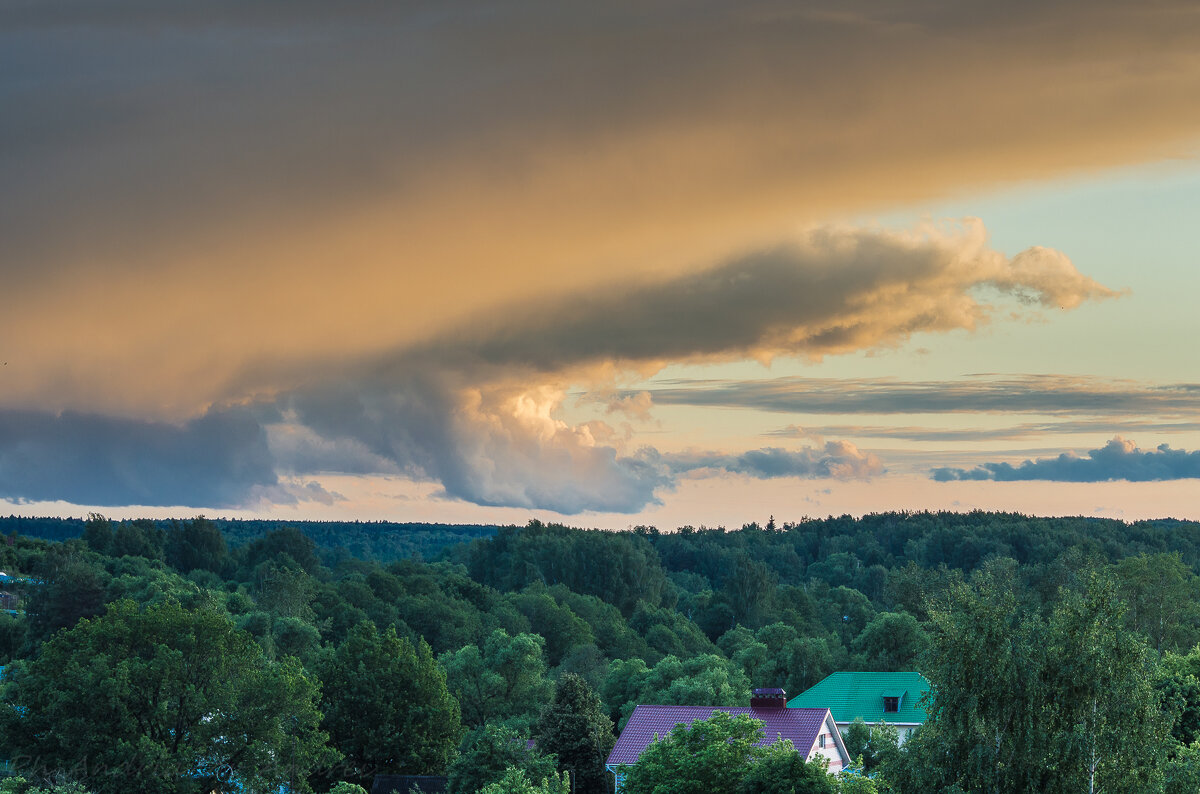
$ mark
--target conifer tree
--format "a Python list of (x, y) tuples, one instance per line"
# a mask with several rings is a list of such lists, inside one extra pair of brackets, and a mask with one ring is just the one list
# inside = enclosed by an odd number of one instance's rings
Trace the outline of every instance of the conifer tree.
[(609, 790), (608, 777), (604, 764), (615, 742), (612, 722), (606, 714), (599, 698), (579, 675), (566, 674), (559, 682), (552, 702), (542, 713), (536, 727), (535, 738), (540, 751), (557, 755), (559, 768), (572, 774), (575, 794), (604, 794)]

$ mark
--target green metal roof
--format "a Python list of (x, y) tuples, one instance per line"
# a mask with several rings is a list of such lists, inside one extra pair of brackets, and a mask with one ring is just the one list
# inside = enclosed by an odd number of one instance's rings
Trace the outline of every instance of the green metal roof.
[[(917, 672), (838, 672), (832, 674), (788, 702), (788, 707), (829, 708), (836, 723), (846, 723), (860, 717), (870, 725), (882, 721), (890, 723), (923, 723), (926, 718), (925, 710), (917, 704), (929, 687), (928, 681)], [(900, 697), (899, 711), (895, 712), (884, 712), (884, 697)]]

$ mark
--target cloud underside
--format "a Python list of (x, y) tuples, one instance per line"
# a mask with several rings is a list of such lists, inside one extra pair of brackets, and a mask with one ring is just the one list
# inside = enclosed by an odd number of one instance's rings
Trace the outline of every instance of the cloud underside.
[(1003, 462), (989, 463), (970, 469), (944, 467), (935, 469), (930, 473), (934, 480), (945, 482), (967, 480), (1020, 481), (1095, 482), (1119, 481), (1142, 482), (1200, 478), (1200, 451), (1175, 450), (1164, 444), (1152, 450), (1141, 450), (1133, 442), (1117, 436), (1101, 448), (1088, 451), (1086, 457), (1069, 451), (1056, 457), (1027, 460), (1017, 465)]
[[(988, 248), (982, 225), (971, 221), (956, 229), (913, 233), (833, 229), (814, 231), (792, 242), (690, 274), (619, 290), (579, 293), (531, 317), (508, 309), (471, 327), (358, 363), (268, 373), (291, 386), (234, 408), (216, 408), (184, 425), (119, 420), (96, 415), (5, 413), (7, 437), (0, 437), (0, 490), (5, 496), (110, 503), (125, 496), (140, 504), (231, 505), (270, 494), (279, 474), (389, 473), (438, 482), (447, 496), (483, 505), (543, 508), (571, 514), (587, 510), (630, 512), (643, 508), (682, 477), (725, 472), (753, 477), (868, 477), (883, 472), (882, 462), (843, 441), (795, 450), (671, 453), (638, 447), (601, 419), (571, 425), (558, 417), (568, 384), (610, 379), (624, 368), (652, 369), (668, 362), (790, 355), (810, 357), (902, 343), (913, 334), (975, 329), (999, 310), (1056, 311), (1115, 294), (1079, 273), (1060, 252), (1034, 248), (1009, 259)], [(267, 385), (247, 376), (247, 395)]]
[(182, 426), (70, 412), (59, 415), (24, 411), (0, 411), (0, 496), (20, 501), (66, 501), (78, 504), (100, 506), (138, 505), (159, 506), (235, 507), (250, 502), (293, 504), (300, 501), (330, 503), (338, 497), (313, 482), (280, 481), (259, 419), (245, 409), (211, 412)]

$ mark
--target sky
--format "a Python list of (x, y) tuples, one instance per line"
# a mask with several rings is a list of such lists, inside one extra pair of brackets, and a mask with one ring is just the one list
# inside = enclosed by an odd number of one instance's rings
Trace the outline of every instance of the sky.
[(896, 510), (1007, 510), (1042, 515), (1200, 519), (1200, 326), (1194, 305), (1200, 276), (1200, 9), (1193, 2), (983, 2), (979, 0), (744, 2), (479, 3), (275, 0), (0, 0), (0, 511), (22, 515), (206, 516), (510, 523), (537, 519), (600, 527), (725, 525)]

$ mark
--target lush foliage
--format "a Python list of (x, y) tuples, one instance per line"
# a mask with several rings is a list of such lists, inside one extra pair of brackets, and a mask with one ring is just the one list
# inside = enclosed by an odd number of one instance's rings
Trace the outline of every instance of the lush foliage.
[(423, 640), (415, 647), (406, 639), (398, 638), (393, 627), (381, 634), (372, 623), (364, 622), (355, 627), (347, 638), (318, 669), (324, 686), (321, 708), (325, 715), (322, 725), (345, 758), (338, 768), (341, 776), (369, 786), (375, 774), (386, 773), (427, 775), (442, 772), (455, 757), (461, 736), (459, 704), (447, 691), (445, 675)]
[(4, 682), (5, 709), (1, 713), (4, 745), (20, 765), (46, 777), (62, 771), (99, 792), (152, 792), (227, 789), (231, 780), (221, 770), (237, 767), (242, 782), (262, 789), (289, 783), (301, 790), (310, 769), (329, 760), (316, 703), (317, 688), (293, 659), (271, 664), (250, 637), (236, 630), (226, 615), (210, 609), (186, 610), (172, 600), (142, 609), (129, 600), (111, 605), (104, 615), (84, 621), (45, 643), (39, 656), (18, 666)]
[[(929, 723), (901, 747), (879, 726), (852, 726), (846, 741), (869, 775), (842, 776), (841, 791), (1196, 791), (1200, 775), (1200, 523), (1120, 521), (977, 513), (887, 513), (746, 527), (600, 532), (532, 522), (526, 527), (251, 522), (1, 518), (0, 569), (13, 575), (2, 588), (12, 614), (0, 613), (0, 663), (7, 666), (1, 698), (11, 764), (34, 787), (81, 783), (98, 792), (116, 790), (103, 777), (109, 769), (163, 769), (155, 790), (285, 784), (326, 790), (339, 779), (368, 785), (373, 770), (450, 775), (457, 791), (473, 793), (491, 784), (522, 790), (562, 785), (555, 772), (574, 771), (576, 790), (602, 791), (608, 784), (596, 762), (636, 702), (745, 706), (751, 686), (780, 686), (796, 694), (837, 669), (920, 670), (933, 681)], [(779, 766), (771, 780), (807, 779), (793, 757), (778, 756), (732, 774), (735, 789)], [(149, 703), (142, 687), (176, 693), (182, 676), (188, 696)]]

